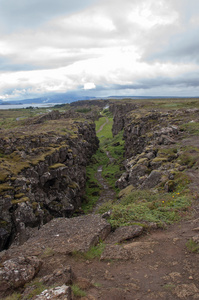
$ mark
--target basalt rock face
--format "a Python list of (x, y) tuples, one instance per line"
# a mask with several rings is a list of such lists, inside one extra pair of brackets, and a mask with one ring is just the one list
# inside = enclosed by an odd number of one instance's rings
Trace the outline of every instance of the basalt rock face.
[[(128, 158), (142, 153), (142, 152), (147, 145), (168, 145), (174, 143), (173, 138), (177, 135), (179, 131), (176, 125), (172, 123), (172, 113), (163, 112), (140, 110), (135, 112), (131, 112), (126, 116), (124, 132), (125, 146), (125, 156)], [(169, 122), (169, 118), (171, 118), (171, 122)]]
[(81, 206), (82, 197), (84, 193), (86, 178), (86, 167), (92, 154), (94, 154), (98, 147), (98, 140), (95, 133), (95, 126), (93, 122), (89, 121), (78, 121), (70, 119), (59, 113), (51, 114), (48, 116), (43, 116), (43, 121), (40, 117), (37, 122), (33, 122), (9, 131), (2, 133), (0, 139), (0, 153), (1, 151), (0, 164), (1, 173), (0, 182), (0, 250), (6, 248), (15, 239), (15, 243), (22, 243), (29, 237), (32, 227), (39, 227), (44, 223), (48, 222), (54, 217), (68, 217), (77, 209)]
[(109, 105), (109, 109), (110, 111), (113, 115), (113, 121), (114, 119), (112, 130), (113, 136), (117, 135), (120, 131), (124, 128), (126, 120), (126, 116), (130, 110), (131, 111), (137, 109), (140, 105), (132, 103), (120, 103), (118, 104), (112, 103)]
[(164, 187), (166, 192), (170, 192), (174, 190), (176, 182), (174, 180), (177, 174), (185, 170), (188, 166), (184, 164), (183, 153), (180, 146), (176, 146), (176, 143), (182, 139), (183, 131), (180, 126), (187, 122), (194, 122), (198, 120), (198, 110), (192, 109), (187, 110), (163, 111), (140, 109), (129, 112), (124, 119), (124, 129), (125, 151), (126, 160), (125, 165), (126, 171), (115, 184), (121, 189), (123, 189), (130, 185), (135, 188), (142, 189), (148, 189), (157, 187), (160, 185)]

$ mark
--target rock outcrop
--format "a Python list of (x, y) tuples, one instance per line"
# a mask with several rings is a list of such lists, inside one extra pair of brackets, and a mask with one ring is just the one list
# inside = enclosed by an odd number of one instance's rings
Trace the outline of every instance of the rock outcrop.
[(0, 141), (0, 172), (1, 170), (0, 182), (0, 250), (7, 248), (14, 238), (17, 243), (23, 243), (28, 237), (32, 227), (39, 227), (43, 224), (49, 221), (54, 217), (68, 217), (81, 206), (82, 197), (84, 193), (86, 178), (86, 166), (90, 158), (95, 152), (98, 147), (98, 140), (95, 133), (95, 124), (91, 121), (73, 120), (58, 112), (52, 112), (49, 114), (33, 119), (31, 124), (29, 119), (23, 126), (14, 129), (1, 132)]
[(17, 288), (22, 287), (28, 282), (32, 280), (39, 271), (41, 267), (42, 263), (42, 261), (38, 259), (39, 258), (33, 256), (29, 257), (19, 256), (19, 257), (5, 261), (0, 268), (0, 292), (3, 292), (9, 289)]
[(112, 129), (113, 136), (115, 136), (117, 134), (124, 128), (125, 124), (126, 116), (128, 113), (128, 112), (136, 109), (142, 105), (140, 105), (130, 102), (129, 103), (125, 101), (125, 103), (112, 103), (109, 105), (109, 109), (110, 111), (113, 115), (113, 119), (114, 121)]
[[(186, 122), (190, 122), (190, 118), (197, 118), (198, 112), (197, 110), (189, 110), (163, 111), (163, 112), (152, 110), (139, 109), (137, 110), (133, 110), (124, 116), (124, 126), (125, 154), (127, 159), (125, 162), (126, 171), (115, 184), (121, 189), (125, 189), (129, 184), (136, 188), (144, 189), (148, 189), (156, 187), (160, 185), (164, 186), (166, 192), (170, 192), (174, 190), (176, 184), (175, 179), (184, 169), (189, 167), (185, 161), (184, 154), (180, 147), (177, 147), (176, 144), (181, 138), (183, 132), (180, 125)], [(116, 119), (119, 114), (115, 114)]]
[(83, 216), (69, 218), (56, 218), (47, 223), (34, 233), (34, 235), (30, 238), (21, 246), (13, 245), (6, 252), (6, 257), (18, 257), (22, 250), (25, 256), (34, 255), (36, 256), (41, 255), (45, 255), (47, 249), (51, 249), (52, 253), (54, 251), (60, 253), (66, 254), (70, 254), (75, 251), (84, 252), (88, 251), (90, 247), (94, 246), (98, 244), (100, 240), (103, 240), (107, 237), (111, 230), (110, 224), (103, 218), (99, 215), (87, 215)]

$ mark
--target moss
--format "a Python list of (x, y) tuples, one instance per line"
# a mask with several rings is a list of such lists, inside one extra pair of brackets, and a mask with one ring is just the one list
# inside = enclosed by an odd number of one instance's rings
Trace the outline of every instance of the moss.
[(11, 203), (14, 204), (12, 205), (17, 204), (21, 203), (26, 202), (31, 200), (27, 197), (24, 197), (16, 200), (12, 200)]
[(14, 188), (7, 183), (2, 183), (4, 184), (0, 184), (0, 193), (5, 191), (8, 190), (14, 190)]
[(148, 159), (146, 158), (140, 158), (137, 163), (138, 164), (146, 164), (148, 161)]
[(151, 161), (155, 163), (158, 162), (163, 162), (161, 163), (166, 162), (168, 161), (168, 158), (164, 157), (157, 157), (155, 158)]
[(118, 195), (119, 198), (124, 197), (128, 195), (135, 189), (133, 185), (128, 185), (126, 188), (121, 190)]
[(4, 182), (9, 174), (7, 171), (1, 169), (0, 172), (0, 182)]
[(33, 210), (36, 210), (38, 206), (38, 203), (37, 202), (33, 202), (32, 205)]
[(15, 194), (14, 198), (15, 196), (15, 200), (16, 199), (22, 198), (25, 194), (23, 193), (19, 193), (21, 194)]
[(17, 178), (18, 177), (14, 177), (14, 176), (10, 178), (11, 182), (14, 182)]
[(79, 188), (78, 184), (76, 182), (72, 182), (67, 186), (70, 188), (75, 189)]
[(65, 165), (61, 163), (57, 163), (57, 164), (52, 165), (48, 168), (51, 170), (63, 167), (67, 167)]

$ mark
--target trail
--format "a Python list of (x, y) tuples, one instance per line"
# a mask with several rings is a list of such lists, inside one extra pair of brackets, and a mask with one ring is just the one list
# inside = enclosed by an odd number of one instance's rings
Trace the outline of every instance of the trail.
[[(98, 183), (101, 187), (101, 189), (100, 196), (96, 205), (93, 210), (93, 212), (96, 212), (102, 204), (106, 203), (106, 202), (115, 198), (116, 197), (116, 193), (115, 192), (109, 185), (106, 180), (102, 177), (103, 165), (99, 166), (96, 174), (95, 175), (96, 178)], [(106, 121), (102, 124), (97, 132), (97, 133), (101, 132), (105, 125), (109, 122), (108, 118), (106, 118)], [(109, 159), (109, 160), (111, 164), (114, 160), (114, 157), (113, 159), (108, 151), (106, 151), (106, 154)]]
[(106, 118), (105, 124), (104, 122), (97, 131), (96, 133), (98, 133), (102, 131), (103, 127), (107, 124), (108, 124), (109, 121), (107, 117)]

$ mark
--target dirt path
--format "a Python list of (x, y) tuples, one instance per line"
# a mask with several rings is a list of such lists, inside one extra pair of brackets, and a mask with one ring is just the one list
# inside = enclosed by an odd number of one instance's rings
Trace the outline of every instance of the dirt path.
[(109, 121), (107, 117), (105, 123), (102, 124), (99, 129), (96, 133), (100, 133), (98, 132), (102, 131), (103, 127), (107, 124), (108, 124)]
[(101, 189), (100, 196), (96, 205), (94, 209), (93, 208), (93, 212), (96, 212), (103, 203), (105, 203), (110, 200), (114, 199), (116, 195), (115, 191), (112, 189), (104, 179), (102, 176), (102, 174), (103, 166), (99, 166), (97, 172), (95, 176), (98, 182), (98, 183), (101, 187)]
[[(103, 166), (99, 166), (96, 174), (95, 175), (99, 185), (101, 186), (101, 190), (99, 199), (96, 205), (93, 210), (93, 213), (95, 213), (103, 203), (105, 203), (110, 200), (114, 199), (116, 195), (115, 191), (113, 190), (102, 176)], [(97, 132), (98, 133), (100, 132), (109, 121), (107, 117), (106, 120), (101, 126)], [(111, 163), (114, 161), (114, 157), (113, 159), (108, 151), (106, 151), (106, 154), (109, 159), (109, 160)]]

